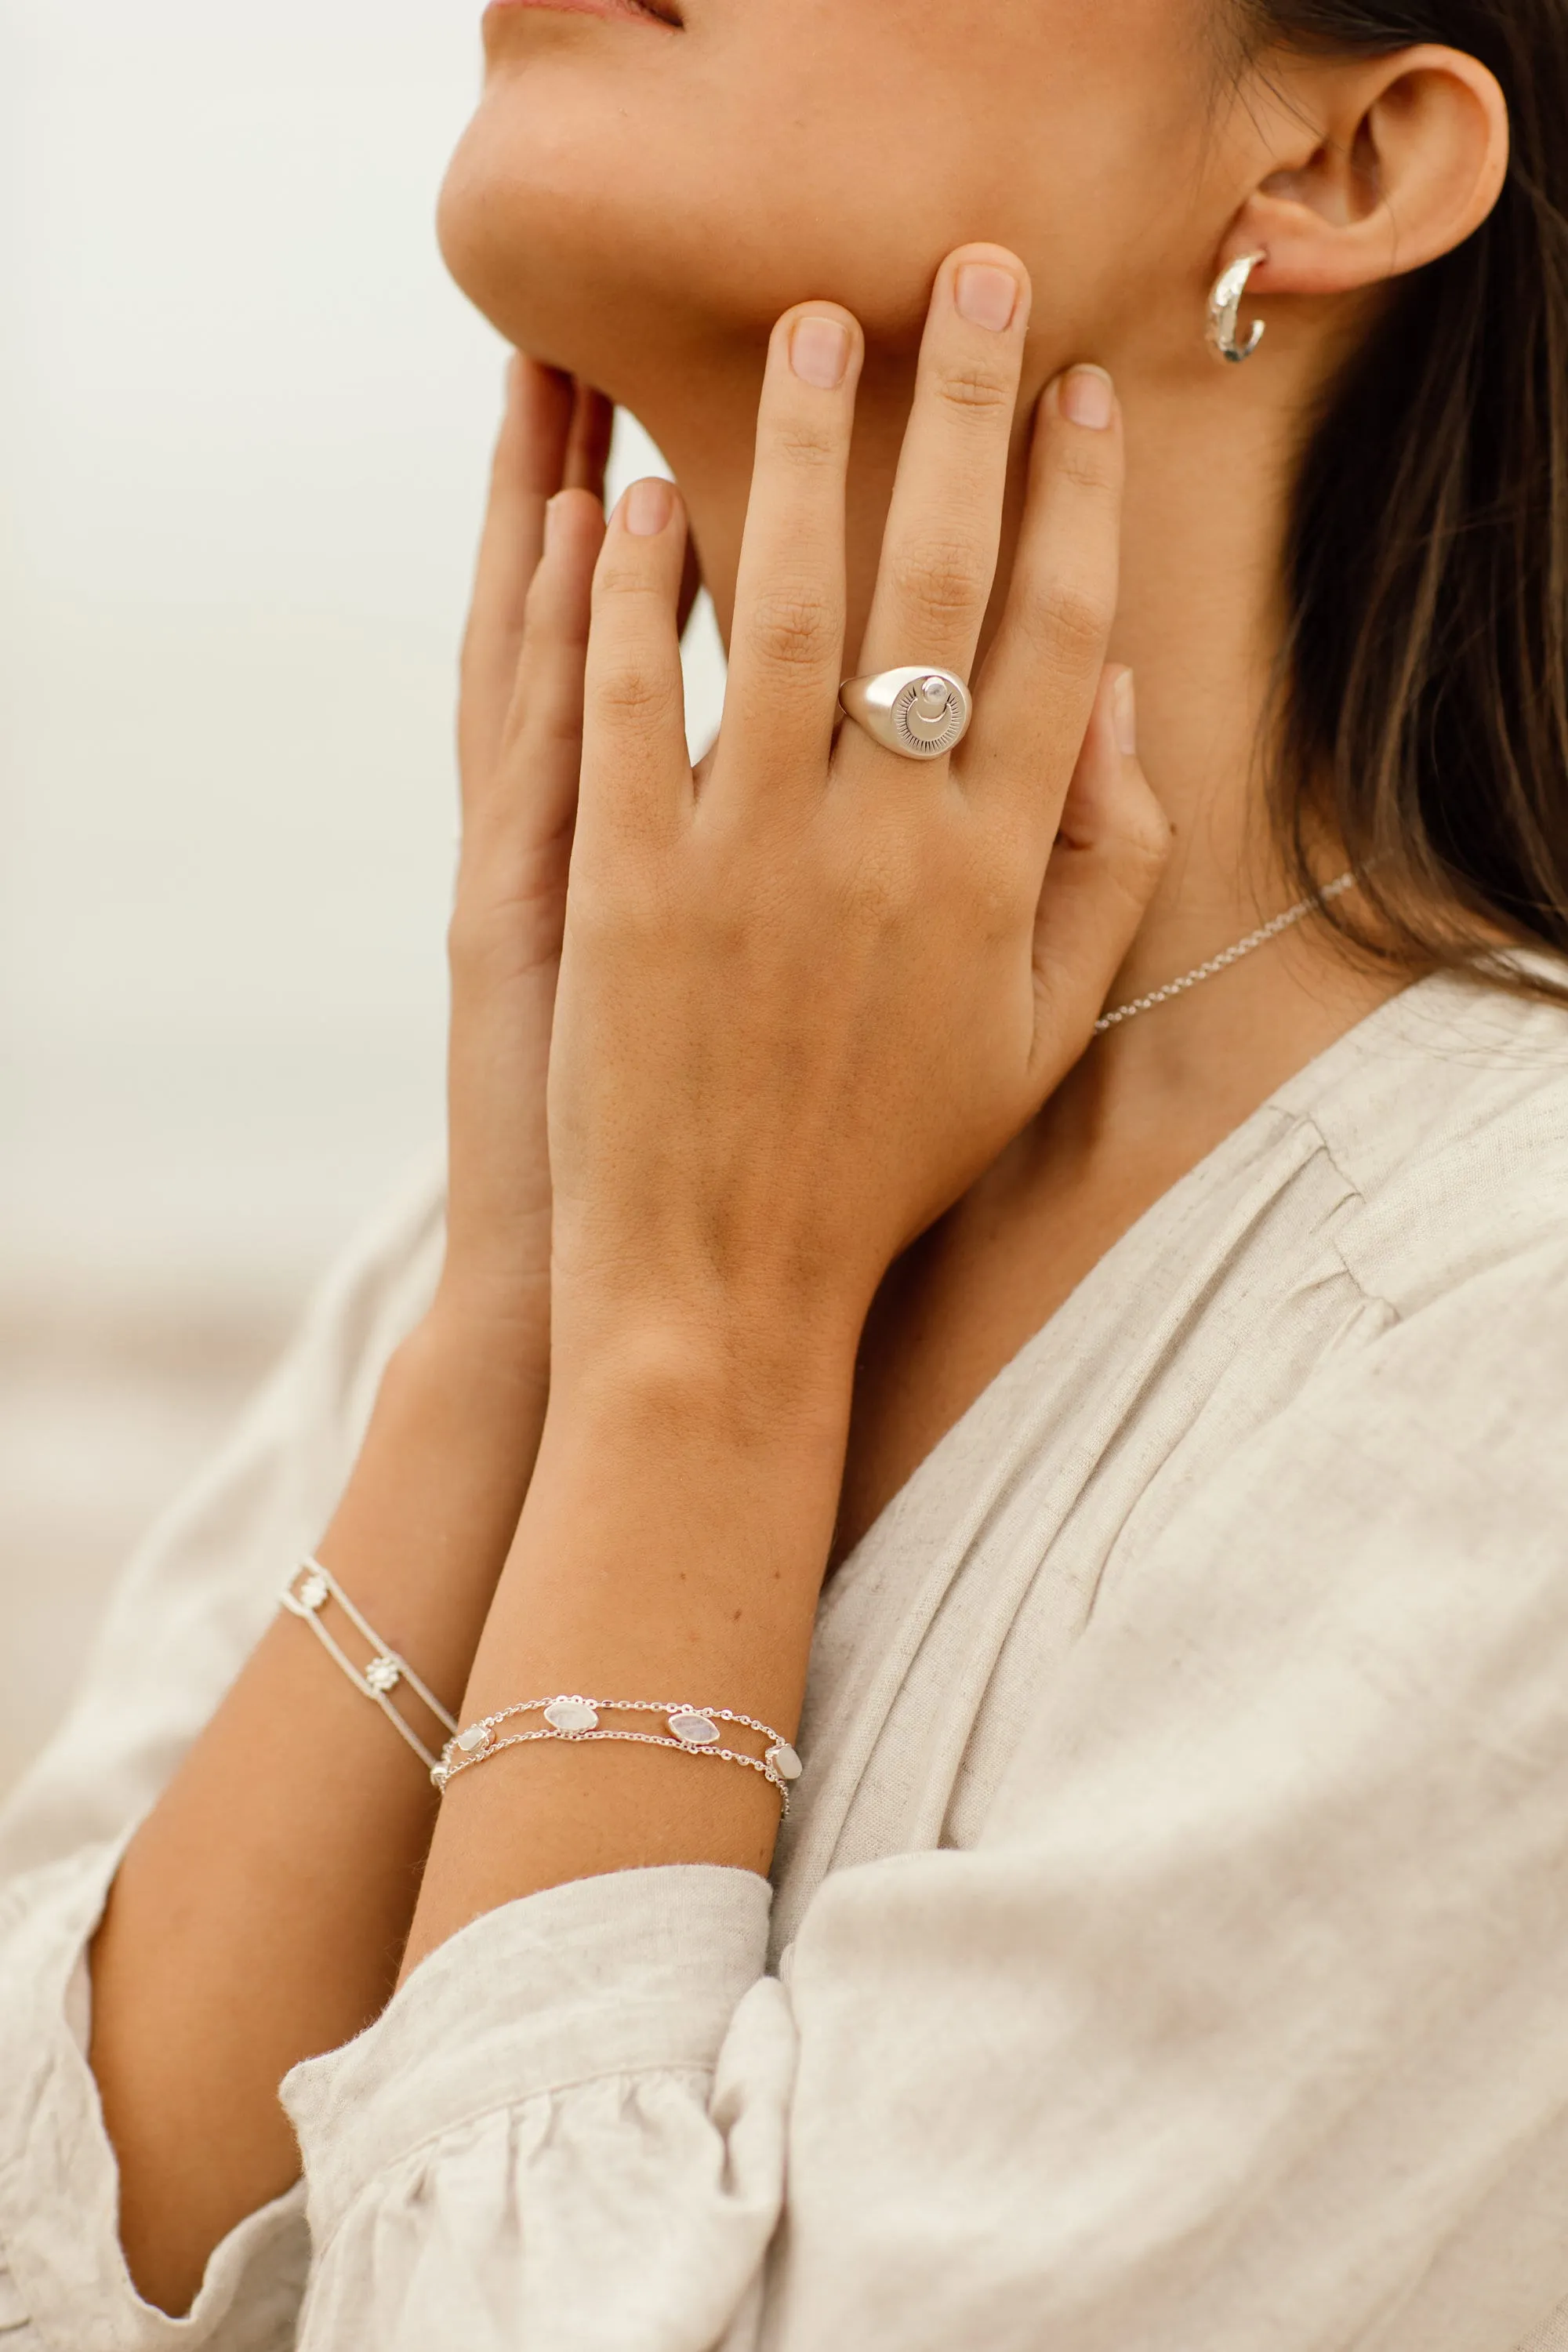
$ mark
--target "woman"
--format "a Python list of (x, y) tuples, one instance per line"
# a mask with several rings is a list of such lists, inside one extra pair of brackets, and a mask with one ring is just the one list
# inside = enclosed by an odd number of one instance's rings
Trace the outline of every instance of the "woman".
[[(447, 1212), (415, 1202), (344, 1270), (232, 1452), (132, 1570), (79, 1708), (9, 1816), (0, 2333), (31, 2346), (789, 2347), (1540, 2352), (1568, 2294), (1568, 1582), (1563, 1550), (1568, 903), (1568, 21), (1560, 0), (514, 0), (489, 15), (486, 95), (446, 193), (444, 242), (458, 278), (519, 348), (465, 664)], [(695, 777), (681, 739), (678, 620), (699, 563), (731, 651), (724, 730)], [(601, 511), (605, 397), (637, 411), (677, 472)]]

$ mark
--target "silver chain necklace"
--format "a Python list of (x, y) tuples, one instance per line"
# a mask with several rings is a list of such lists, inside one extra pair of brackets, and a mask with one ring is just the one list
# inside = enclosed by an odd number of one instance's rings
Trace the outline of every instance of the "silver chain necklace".
[(1356, 877), (1348, 872), (1313, 896), (1303, 900), (1197, 968), (1157, 990), (1103, 1015), (1095, 1024), (1096, 1036), (1181, 995), (1241, 961), (1301, 922), (1321, 906), (1343, 895), (1353, 887)]

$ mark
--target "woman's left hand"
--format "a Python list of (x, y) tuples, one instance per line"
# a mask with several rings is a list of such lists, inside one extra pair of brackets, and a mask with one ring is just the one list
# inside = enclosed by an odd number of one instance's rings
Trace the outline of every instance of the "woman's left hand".
[[(1121, 415), (1103, 373), (1077, 370), (1047, 391), (1036, 418), (1027, 510), (1005, 614), (977, 684), (973, 732), (952, 758), (924, 765), (898, 758), (837, 716), (846, 605), (845, 486), (863, 341), (852, 317), (814, 302), (784, 317), (772, 342), (735, 613), (724, 725), (713, 756), (695, 775), (686, 749), (677, 619), (687, 535), (678, 496), (661, 481), (636, 485), (615, 515), (598, 566), (589, 652), (582, 791), (551, 1073), (557, 1379), (620, 1335), (665, 1341), (682, 1329), (784, 1382), (808, 1378), (818, 1334), (842, 1367), (886, 1268), (997, 1157), (1080, 1055), (1163, 867), (1169, 831), (1131, 750), (1130, 679), (1103, 668), (1117, 594), (1123, 451)], [(860, 670), (923, 664), (969, 677), (993, 586), (1030, 302), (1024, 265), (997, 247), (953, 255), (938, 277)]]

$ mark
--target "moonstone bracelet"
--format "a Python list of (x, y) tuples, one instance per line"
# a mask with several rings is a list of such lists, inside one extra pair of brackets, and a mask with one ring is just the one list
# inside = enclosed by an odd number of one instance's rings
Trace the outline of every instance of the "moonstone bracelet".
[[(362, 1615), (333, 1576), (318, 1559), (306, 1559), (280, 1596), (280, 1607), (305, 1622), (354, 1687), (381, 1709), (400, 1736), (433, 1773), (438, 1762), (392, 1702), (391, 1694), (404, 1683), (413, 1690), (440, 1725), (452, 1735), (458, 1733), (458, 1722), (400, 1655), (389, 1647)], [(321, 1619), (329, 1599), (336, 1602), (374, 1654), (363, 1670), (353, 1662)]]
[[(770, 1726), (735, 1711), (660, 1702), (627, 1702), (562, 1696), (511, 1706), (455, 1733), (432, 1769), (432, 1781), (444, 1793), (453, 1778), (510, 1748), (542, 1740), (609, 1741), (651, 1745), (741, 1766), (761, 1774), (780, 1793), (784, 1815), (788, 1815), (791, 1786), (801, 1778), (803, 1763), (794, 1746)], [(663, 1733), (602, 1728), (601, 1717), (608, 1713), (642, 1714), (662, 1718), (668, 1728)], [(724, 1745), (723, 1725), (735, 1725), (759, 1734), (768, 1743), (762, 1759)], [(536, 1714), (543, 1718), (538, 1727), (499, 1737), (504, 1724)]]

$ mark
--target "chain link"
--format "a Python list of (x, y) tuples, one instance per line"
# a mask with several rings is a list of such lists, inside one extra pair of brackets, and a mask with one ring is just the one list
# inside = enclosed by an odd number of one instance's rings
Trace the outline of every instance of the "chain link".
[[(512, 1747), (549, 1740), (574, 1742), (608, 1741), (649, 1745), (744, 1766), (763, 1777), (781, 1797), (786, 1818), (790, 1808), (790, 1787), (777, 1759), (789, 1759), (796, 1774), (800, 1768), (792, 1744), (773, 1727), (737, 1710), (678, 1703), (630, 1702), (558, 1694), (550, 1698), (517, 1703), (478, 1720), (461, 1738), (449, 1740), (439, 1759), (434, 1759), (431, 1779), (443, 1794), (452, 1780)], [(662, 1717), (668, 1723), (689, 1717), (737, 1725), (761, 1735), (769, 1745), (763, 1759), (723, 1747), (681, 1739), (670, 1734), (599, 1728), (560, 1728), (547, 1721), (542, 1727), (498, 1738), (494, 1735), (504, 1724), (556, 1706), (577, 1706), (595, 1713), (617, 1712)], [(462, 1741), (481, 1732), (489, 1737), (468, 1749)]]
[(1094, 1034), (1100, 1035), (1131, 1019), (1179, 996), (1236, 964), (1294, 927), (1325, 905), (1342, 896), (1354, 886), (1355, 875), (1347, 873), (1190, 972), (1155, 991), (1107, 1013), (1095, 1024)]

